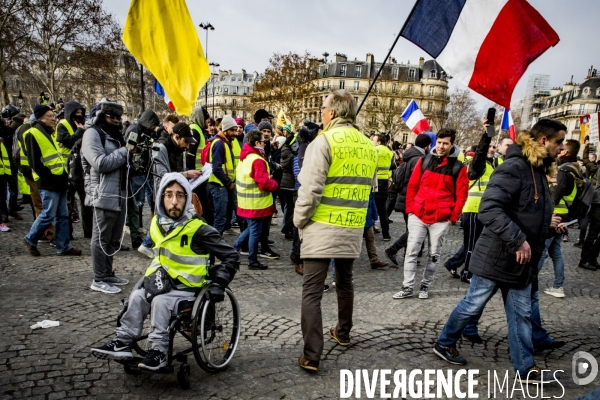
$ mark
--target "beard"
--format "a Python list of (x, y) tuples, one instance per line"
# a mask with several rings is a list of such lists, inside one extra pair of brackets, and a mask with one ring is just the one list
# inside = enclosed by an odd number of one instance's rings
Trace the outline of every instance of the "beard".
[(181, 209), (177, 207), (173, 207), (169, 209), (168, 208), (167, 212), (170, 218), (171, 217), (173, 219), (178, 219), (182, 214), (182, 209)]

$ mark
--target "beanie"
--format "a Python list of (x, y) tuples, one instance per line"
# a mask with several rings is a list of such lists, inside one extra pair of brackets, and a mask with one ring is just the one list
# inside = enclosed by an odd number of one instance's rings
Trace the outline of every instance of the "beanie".
[(431, 138), (426, 134), (423, 133), (418, 135), (415, 141), (415, 145), (418, 147), (423, 149), (430, 145), (431, 145)]
[(38, 104), (34, 106), (33, 113), (34, 115), (36, 120), (39, 120), (39, 118), (44, 116), (48, 111), (51, 111), (51, 108), (45, 105)]
[(221, 131), (224, 132), (230, 129), (235, 128), (238, 126), (235, 120), (229, 115), (224, 115), (222, 120), (221, 123)]
[(243, 118), (235, 118), (235, 121), (238, 126), (246, 127), (245, 126), (245, 122)]
[(108, 100), (104, 100), (106, 101), (101, 101), (100, 105), (100, 109), (98, 112), (105, 114), (108, 114), (116, 116), (121, 117), (123, 113), (123, 108), (119, 103)]
[(283, 126), (283, 131), (285, 131), (291, 134), (293, 134), (293, 133), (292, 129), (291, 124), (287, 124)]
[(279, 146), (278, 146), (281, 150), (281, 147), (285, 144), (286, 140), (286, 138), (282, 136), (280, 136), (275, 139), (278, 143)]
[(271, 123), (267, 121), (261, 121), (258, 126), (258, 130), (261, 131), (264, 129), (269, 129), (271, 132), (272, 134), (273, 130)]

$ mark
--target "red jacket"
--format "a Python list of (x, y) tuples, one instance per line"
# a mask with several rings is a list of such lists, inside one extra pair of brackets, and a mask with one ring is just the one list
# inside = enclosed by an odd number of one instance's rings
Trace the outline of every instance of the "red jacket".
[[(420, 219), (424, 224), (431, 224), (448, 220), (454, 223), (458, 220), (468, 195), (469, 183), (466, 167), (462, 167), (456, 180), (456, 188), (452, 174), (452, 167), (449, 163), (449, 157), (438, 157), (434, 155), (431, 163), (422, 173), (422, 164), (426, 157), (421, 158), (416, 164), (408, 184), (406, 199), (406, 213), (412, 213)], [(451, 155), (450, 159), (454, 158), (457, 162), (461, 162)]]
[[(278, 188), (278, 184), (275, 180), (270, 178), (267, 167), (267, 163), (260, 160), (256, 160), (252, 163), (252, 167), (250, 177), (254, 179), (260, 190), (270, 192), (275, 192)], [(244, 209), (238, 206), (237, 209), (237, 214), (244, 218), (255, 218), (268, 217), (272, 215), (274, 211), (274, 205), (271, 206), (264, 209), (256, 210)], [(247, 143), (245, 143), (240, 153), (240, 163), (251, 153), (257, 154), (264, 159), (263, 155)]]

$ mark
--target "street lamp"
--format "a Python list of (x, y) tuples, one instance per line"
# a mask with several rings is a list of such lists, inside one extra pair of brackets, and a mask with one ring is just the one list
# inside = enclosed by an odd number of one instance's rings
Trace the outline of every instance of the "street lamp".
[(18, 96), (17, 98), (17, 102), (20, 109), (22, 106), (22, 105), (24, 98), (23, 98), (21, 90), (19, 90)]
[[(212, 25), (212, 24), (208, 22), (206, 23), (200, 23), (199, 26), (200, 28), (205, 30), (206, 32), (206, 36), (205, 57), (207, 61), (208, 59), (208, 30), (212, 30), (216, 29)], [(205, 87), (205, 106), (207, 103), (207, 84)]]
[[(213, 67), (213, 70), (211, 74), (212, 86), (212, 115), (214, 118), (214, 96), (215, 92), (214, 87), (214, 82), (213, 78), (214, 72), (214, 68), (220, 66), (220, 64), (211, 62), (210, 64), (209, 62), (209, 66)], [(207, 97), (207, 90), (205, 93)], [(207, 103), (207, 100), (205, 100), (205, 103)]]

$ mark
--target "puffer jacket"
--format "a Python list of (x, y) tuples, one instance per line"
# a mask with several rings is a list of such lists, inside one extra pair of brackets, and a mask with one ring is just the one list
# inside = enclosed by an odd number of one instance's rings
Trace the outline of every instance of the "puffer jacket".
[[(85, 172), (84, 185), (86, 193), (85, 205), (112, 211), (124, 211), (125, 199), (127, 192), (123, 183), (124, 175), (123, 171), (127, 162), (127, 149), (116, 140), (112, 138), (98, 127), (93, 125), (84, 132), (81, 151), (83, 168)], [(104, 136), (104, 146), (100, 135)]]
[[(547, 157), (546, 150), (526, 133), (521, 133), (514, 144), (509, 147), (504, 161), (493, 173), (481, 200), (478, 217), (484, 228), (480, 237), (475, 246), (470, 263), (470, 271), (474, 274), (511, 287), (522, 288), (537, 280), (537, 268), (548, 232), (553, 211), (553, 206), (546, 176), (555, 174), (551, 159)], [(530, 246), (532, 253), (530, 262), (526, 264), (517, 264), (515, 252), (526, 240)]]
[[(438, 157), (436, 151), (432, 151), (431, 155), (418, 160), (412, 173), (408, 185), (406, 199), (406, 213), (412, 213), (427, 225), (448, 220), (453, 223), (457, 221), (468, 196), (469, 182), (466, 169), (462, 164), (457, 177), (453, 176), (454, 164), (461, 162), (456, 158), (461, 151), (456, 145), (446, 157)], [(422, 163), (427, 164), (422, 167)]]
[(294, 189), (296, 181), (294, 177), (294, 158), (297, 154), (297, 151), (299, 146), (296, 142), (292, 145), (290, 144), (295, 137), (296, 136), (291, 136), (287, 138), (286, 137), (286, 141), (282, 147), (281, 152), (281, 158), (280, 162), (282, 169), (282, 178), (280, 184), (280, 188), (285, 189)]
[(404, 165), (400, 165), (399, 168), (403, 170), (398, 172), (402, 173), (401, 180), (395, 189), (397, 191), (395, 207), (395, 211), (404, 213), (405, 209), (407, 188), (411, 175), (418, 160), (425, 156), (425, 151), (418, 147), (414, 146), (404, 152)]

